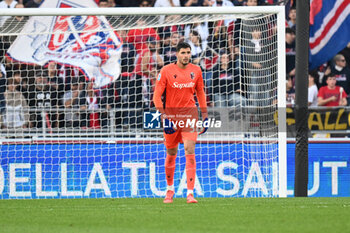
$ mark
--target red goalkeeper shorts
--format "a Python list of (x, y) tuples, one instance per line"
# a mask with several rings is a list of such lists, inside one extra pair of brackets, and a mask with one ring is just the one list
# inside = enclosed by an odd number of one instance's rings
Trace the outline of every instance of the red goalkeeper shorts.
[(183, 130), (183, 128), (178, 128), (175, 133), (171, 134), (167, 134), (163, 133), (164, 135), (165, 142), (164, 143), (167, 149), (177, 148), (175, 147), (177, 147), (179, 143), (183, 143), (184, 140), (188, 140), (195, 141), (196, 143), (197, 139), (198, 133), (193, 131), (189, 132), (188, 130)]

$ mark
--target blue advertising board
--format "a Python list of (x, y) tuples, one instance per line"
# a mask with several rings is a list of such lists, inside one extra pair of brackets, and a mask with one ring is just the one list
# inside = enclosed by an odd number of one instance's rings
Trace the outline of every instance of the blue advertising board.
[[(309, 173), (308, 192), (309, 196), (318, 197), (346, 197), (350, 196), (350, 143), (311, 143), (309, 146)], [(295, 167), (295, 144), (287, 144), (287, 184), (289, 196), (293, 194)]]
[[(44, 144), (40, 145), (0, 145), (1, 156), (0, 163), (0, 199), (25, 198), (64, 198), (85, 197), (90, 198), (113, 197), (160, 197), (164, 195), (166, 184), (164, 170), (165, 149), (163, 144)], [(202, 144), (196, 149), (197, 175), (195, 190), (196, 195), (202, 197), (236, 197), (269, 196), (277, 195), (277, 161), (265, 162), (268, 154), (264, 145), (258, 144), (243, 145), (239, 144)], [(310, 196), (350, 196), (350, 171), (348, 167), (350, 154), (350, 146), (344, 143), (328, 144), (310, 144), (309, 155), (309, 190)], [(185, 159), (182, 147), (180, 148), (175, 175), (176, 197), (182, 197), (186, 195)], [(288, 194), (293, 196), (294, 174), (294, 144), (288, 144), (287, 166), (288, 170), (287, 178)], [(269, 151), (276, 151), (277, 148), (269, 148)]]

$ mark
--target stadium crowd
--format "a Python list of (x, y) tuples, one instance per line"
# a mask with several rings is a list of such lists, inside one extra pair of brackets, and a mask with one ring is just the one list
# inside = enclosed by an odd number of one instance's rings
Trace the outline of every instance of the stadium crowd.
[[(40, 128), (44, 126), (51, 128), (73, 127), (78, 128), (101, 128), (108, 127), (111, 112), (113, 112), (116, 126), (131, 125), (142, 128), (142, 111), (153, 108), (152, 97), (156, 77), (162, 67), (176, 61), (176, 46), (179, 41), (186, 41), (191, 45), (192, 62), (201, 66), (206, 87), (208, 106), (223, 107), (232, 107), (240, 104), (244, 105), (250, 102), (262, 106), (272, 104), (262, 100), (274, 101), (269, 98), (270, 93), (263, 91), (268, 89), (273, 90), (266, 81), (257, 77), (275, 75), (268, 62), (277, 62), (273, 60), (264, 60), (264, 57), (276, 36), (273, 19), (270, 28), (264, 32), (257, 28), (250, 33), (247, 48), (251, 48), (250, 57), (243, 57), (243, 62), (238, 63), (239, 47), (238, 33), (241, 26), (240, 19), (159, 27), (124, 30), (119, 30), (118, 34), (123, 40), (123, 49), (121, 57), (121, 76), (114, 82), (102, 88), (95, 89), (79, 69), (51, 62), (45, 67), (31, 66), (10, 61), (5, 58), (6, 52), (17, 36), (0, 36), (0, 56), (4, 58), (0, 68), (0, 105), (2, 128)], [(350, 103), (346, 97), (350, 92), (350, 44), (330, 61), (309, 74), (309, 106), (323, 105), (328, 106), (345, 105)], [(99, 7), (179, 7), (198, 6), (217, 7), (250, 6), (280, 4), (277, 0), (152, 0), (95, 0)], [(296, 15), (295, 4), (289, 1), (286, 7), (287, 15), (286, 21), (287, 103), (293, 106), (295, 94), (294, 86), (295, 74), (295, 29)], [(9, 8), (38, 7), (42, 0), (2, 0), (0, 4), (0, 8)], [(13, 25), (13, 30), (20, 32), (28, 17), (13, 17), (1, 16), (0, 27)], [(335, 89), (345, 101), (331, 99), (327, 100), (328, 85), (341, 86)], [(145, 19), (140, 17), (136, 24), (141, 26), (145, 24)], [(173, 16), (168, 16), (162, 20), (174, 20)], [(250, 78), (250, 80), (240, 80), (241, 76)], [(46, 109), (44, 115), (42, 109)], [(254, 83), (259, 85), (248, 85)]]
[[(309, 72), (309, 79), (308, 102), (310, 107), (324, 106), (328, 107), (345, 106), (350, 106), (350, 97), (349, 99), (350, 90), (350, 40), (346, 47), (336, 55), (335, 55), (333, 59), (323, 64), (316, 69)], [(286, 83), (287, 95), (287, 104), (293, 107), (295, 100), (295, 30), (291, 27), (286, 27), (286, 69), (287, 79)]]

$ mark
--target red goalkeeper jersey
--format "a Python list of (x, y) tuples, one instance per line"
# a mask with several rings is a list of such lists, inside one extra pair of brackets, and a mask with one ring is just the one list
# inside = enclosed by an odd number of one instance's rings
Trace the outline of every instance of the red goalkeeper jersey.
[[(202, 74), (200, 67), (191, 63), (187, 65), (185, 69), (181, 69), (174, 63), (172, 63), (163, 67), (158, 76), (157, 79), (155, 91), (155, 97), (159, 94), (162, 95), (165, 91), (165, 99), (162, 100), (165, 101), (164, 109), (176, 109), (177, 112), (186, 112), (190, 108), (196, 108), (195, 100), (194, 95), (197, 91), (197, 95), (204, 95), (204, 96), (197, 96), (200, 102), (200, 107), (206, 107), (206, 103), (201, 103), (200, 98), (201, 97), (205, 100), (204, 89), (203, 79)], [(160, 98), (156, 98), (154, 100), (156, 108), (162, 107), (164, 103), (160, 102)]]

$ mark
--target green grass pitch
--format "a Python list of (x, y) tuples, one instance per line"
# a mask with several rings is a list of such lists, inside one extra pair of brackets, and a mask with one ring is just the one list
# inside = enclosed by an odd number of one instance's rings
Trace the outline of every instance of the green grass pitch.
[(173, 204), (163, 204), (161, 199), (156, 198), (144, 199), (92, 199), (36, 200), (0, 200), (0, 232), (98, 232), (121, 232), (125, 233), (138, 232), (174, 232), (178, 233), (189, 232), (270, 232), (350, 232), (350, 198), (215, 198), (198, 198), (199, 204), (187, 204), (184, 198), (175, 198)]

